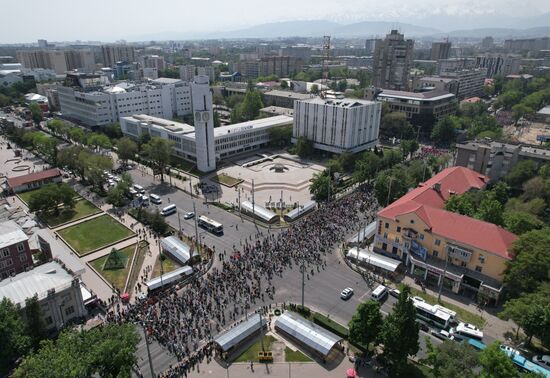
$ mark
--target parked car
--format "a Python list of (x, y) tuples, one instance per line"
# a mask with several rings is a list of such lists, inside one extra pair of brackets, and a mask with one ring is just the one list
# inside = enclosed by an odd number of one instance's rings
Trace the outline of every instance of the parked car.
[(391, 289), (389, 292), (390, 295), (396, 298), (399, 297), (400, 293), (401, 292), (397, 289)]
[(454, 336), (447, 331), (445, 330), (438, 330), (432, 329), (430, 332), (433, 336), (442, 340), (454, 340)]
[(550, 370), (550, 355), (537, 355), (532, 358), (532, 360), (533, 362), (545, 368)]
[(353, 294), (354, 292), (352, 288), (349, 287), (342, 290), (341, 295), (341, 299), (346, 300), (350, 298)]

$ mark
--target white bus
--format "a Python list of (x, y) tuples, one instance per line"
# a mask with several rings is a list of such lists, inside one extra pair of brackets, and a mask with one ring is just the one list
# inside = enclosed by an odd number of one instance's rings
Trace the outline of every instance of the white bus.
[(154, 194), (150, 194), (150, 196), (149, 196), (152, 203), (157, 204), (161, 204), (162, 202), (161, 198), (158, 195)]
[(165, 207), (161, 210), (160, 214), (164, 216), (167, 216), (176, 212), (177, 210), (176, 206), (177, 205), (173, 204), (166, 207)]
[(418, 300), (413, 297), (413, 304), (416, 310), (417, 319), (418, 318), (424, 321), (433, 326), (436, 326), (442, 329), (448, 328), (451, 320), (452, 322), (452, 316), (448, 312), (440, 310), (440, 306), (434, 306), (422, 300)]
[(134, 184), (133, 187), (137, 192), (143, 194), (145, 193), (145, 189), (141, 186), (137, 184)]
[(451, 333), (455, 338), (459, 340), (472, 339), (482, 341), (484, 335), (482, 331), (474, 325), (467, 323), (460, 322), (457, 327), (451, 329)]
[(223, 226), (222, 224), (207, 217), (203, 215), (201, 215), (198, 219), (198, 225), (208, 230), (208, 231), (217, 235), (219, 235), (223, 234)]

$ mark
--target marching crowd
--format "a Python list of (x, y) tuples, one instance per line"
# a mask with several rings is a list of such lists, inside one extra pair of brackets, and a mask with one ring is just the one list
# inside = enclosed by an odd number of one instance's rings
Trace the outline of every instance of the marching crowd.
[(309, 277), (327, 266), (325, 256), (355, 228), (360, 220), (372, 220), (377, 209), (377, 202), (366, 187), (339, 200), (321, 205), (317, 212), (298, 221), (287, 229), (277, 234), (261, 231), (241, 242), (242, 247), (234, 247), (232, 251), (224, 251), (216, 254), (221, 263), (180, 290), (175, 287), (160, 293), (150, 295), (148, 299), (110, 313), (109, 320), (117, 322), (128, 321), (143, 324), (147, 333), (176, 356), (179, 362), (160, 376), (167, 377), (186, 376), (189, 369), (197, 367), (201, 360), (212, 357), (213, 347), (211, 340), (227, 325), (232, 324), (249, 312), (273, 301), (276, 289), (273, 282), (276, 277), (282, 278), (285, 270), (301, 266)]

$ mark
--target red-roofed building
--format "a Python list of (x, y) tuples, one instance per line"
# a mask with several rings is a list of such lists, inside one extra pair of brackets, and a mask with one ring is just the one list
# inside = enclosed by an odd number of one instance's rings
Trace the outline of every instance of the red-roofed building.
[(22, 192), (38, 188), (45, 184), (61, 182), (62, 178), (60, 170), (56, 168), (45, 170), (44, 171), (36, 172), (25, 175), (8, 178), (7, 181), (8, 189), (16, 193)]
[(494, 303), (498, 300), (501, 291), (503, 274), (506, 268), (506, 263), (513, 258), (510, 252), (511, 247), (517, 236), (496, 225), (444, 210), (445, 201), (453, 195), (466, 193), (471, 190), (482, 190), (489, 181), (488, 177), (464, 167), (452, 167), (442, 171), (379, 212), (377, 230), (374, 247), (375, 251), (405, 262), (411, 274), (424, 279), (430, 284), (440, 285), (442, 279), (444, 287), (451, 289), (455, 293), (461, 293)]

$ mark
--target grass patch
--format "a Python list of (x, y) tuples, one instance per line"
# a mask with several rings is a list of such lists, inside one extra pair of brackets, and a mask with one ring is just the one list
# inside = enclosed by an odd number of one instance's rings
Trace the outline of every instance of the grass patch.
[(97, 207), (87, 200), (82, 198), (76, 201), (74, 209), (62, 209), (59, 215), (47, 214), (41, 214), (40, 216), (50, 227), (54, 227), (58, 225), (81, 219), (94, 214), (100, 213), (102, 210)]
[(407, 365), (407, 366), (405, 374), (406, 377), (415, 378), (435, 378), (435, 376), (430, 368), (426, 366), (409, 361)]
[(285, 347), (285, 362), (311, 362), (312, 360), (306, 355), (300, 351), (299, 350), (295, 351), (294, 351), (288, 347)]
[(65, 241), (70, 244), (73, 249), (81, 256), (105, 246), (119, 241), (133, 235), (133, 232), (108, 215), (104, 215), (86, 221), (73, 226), (68, 227), (58, 231)]
[(128, 288), (129, 288), (129, 292), (133, 291), (135, 286), (138, 281), (142, 266), (146, 255), (148, 251), (149, 244), (145, 241), (141, 241), (136, 252), (137, 254), (136, 258), (135, 269), (132, 271), (130, 266), (130, 272), (131, 276), (130, 276)]
[(124, 288), (126, 281), (126, 279), (130, 271), (132, 258), (136, 246), (135, 244), (118, 251), (124, 262), (124, 267), (119, 269), (103, 270), (103, 266), (109, 255), (107, 255), (92, 261), (90, 263), (95, 270), (100, 274), (111, 284), (122, 291)]
[(232, 187), (242, 182), (243, 180), (235, 178), (224, 173), (221, 173), (212, 178), (212, 180), (221, 184), (225, 185), (229, 187)]
[(349, 333), (348, 329), (344, 326), (319, 313), (314, 313), (312, 318), (313, 322), (343, 338), (347, 338)]
[[(182, 266), (176, 262), (172, 259), (166, 255), (165, 256), (164, 254), (165, 258), (162, 265), (164, 273), (168, 273)], [(157, 257), (154, 267), (152, 277), (155, 278), (160, 276), (161, 266), (160, 261), (160, 257)]]
[[(458, 318), (462, 321), (476, 325), (479, 329), (483, 328), (486, 322), (481, 316), (467, 310), (463, 308), (447, 302), (441, 301), (439, 304), (452, 310), (456, 312)], [(438, 304), (437, 298), (429, 294), (423, 292), (414, 288), (411, 288), (411, 295), (420, 297), (430, 304)]]
[[(262, 351), (262, 343), (258, 338), (258, 341), (253, 344), (240, 355), (234, 362), (246, 362), (250, 361), (259, 362), (258, 357), (258, 352)], [(263, 335), (263, 343), (265, 351), (270, 351), (273, 343), (276, 339), (270, 335)]]

